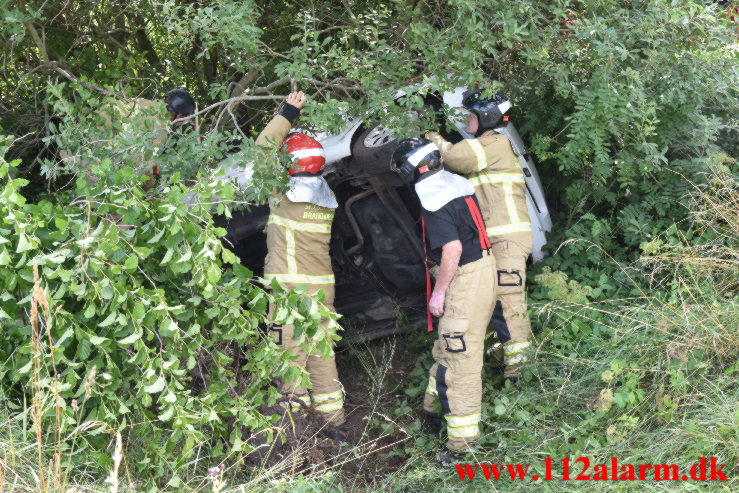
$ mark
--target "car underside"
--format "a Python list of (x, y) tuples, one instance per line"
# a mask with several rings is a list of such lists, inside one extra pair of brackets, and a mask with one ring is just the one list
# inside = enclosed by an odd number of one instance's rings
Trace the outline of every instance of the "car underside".
[[(421, 240), (420, 205), (415, 193), (390, 170), (390, 157), (396, 143), (393, 132), (377, 124), (362, 123), (348, 126), (351, 133), (322, 140), (328, 156), (337, 150), (331, 139), (346, 139), (345, 147), (352, 152), (339, 153), (337, 159), (329, 159), (323, 173), (339, 204), (333, 222), (330, 252), (336, 283), (335, 309), (342, 315), (343, 342), (372, 339), (395, 333), (404, 326), (424, 322), (426, 315), (426, 283), (424, 246)], [(235, 213), (230, 220), (217, 216), (216, 224), (227, 229), (226, 242), (243, 264), (258, 276), (262, 275), (267, 248), (264, 231), (270, 211), (266, 204)], [(539, 254), (545, 231), (551, 228), (535, 166), (521, 144), (518, 154), (527, 180), (527, 197), (532, 218), (544, 218), (533, 223), (540, 229)], [(459, 142), (464, 136), (455, 129), (450, 130), (442, 123), (439, 131), (450, 142)], [(515, 139), (521, 140), (517, 133), (510, 138), (516, 152)]]

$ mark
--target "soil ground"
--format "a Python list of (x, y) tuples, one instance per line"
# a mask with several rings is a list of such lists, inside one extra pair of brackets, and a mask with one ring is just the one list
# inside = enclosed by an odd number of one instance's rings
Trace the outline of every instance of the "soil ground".
[(322, 435), (320, 422), (310, 417), (305, 436), (309, 438), (300, 445), (306, 450), (301, 468), (305, 471), (334, 470), (342, 472), (342, 476), (356, 478), (364, 483), (371, 483), (395, 471), (405, 463), (405, 457), (398, 452), (403, 443), (413, 439), (401, 429), (419, 419), (416, 410), (394, 416), (399, 394), (404, 390), (404, 386), (419, 354), (410, 348), (409, 335), (398, 335), (363, 343), (356, 343), (337, 350), (337, 364), (340, 377), (345, 390), (346, 438), (344, 443), (338, 444)]

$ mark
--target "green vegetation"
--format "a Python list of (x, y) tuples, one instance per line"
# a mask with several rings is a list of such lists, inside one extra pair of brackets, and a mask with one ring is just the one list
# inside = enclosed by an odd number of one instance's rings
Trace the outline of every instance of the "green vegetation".
[[(280, 318), (297, 320), (325, 352), (334, 334), (317, 326), (326, 308), (295, 293), (266, 293), (223, 245), (210, 213), (228, 214), (245, 201), (258, 202), (286, 181), (269, 170), (257, 169), (257, 186), (247, 198), (212, 173), (231, 139), (243, 136), (246, 159), (255, 153), (251, 139), (293, 83), (311, 95), (303, 123), (325, 131), (342, 127), (344, 115), (380, 115), (387, 124), (409, 133), (405, 110), (420, 107), (427, 92), (493, 79), (514, 101), (513, 119), (531, 146), (555, 216), (548, 257), (530, 270), (530, 299), (537, 349), (519, 388), (502, 388), (492, 375), (486, 382), (480, 463), (529, 464), (540, 475), (544, 459), (587, 456), (592, 462), (675, 463), (687, 468), (701, 456), (716, 457), (731, 480), (708, 488), (735, 490), (739, 443), (737, 310), (739, 211), (737, 183), (737, 38), (723, 7), (698, 1), (570, 1), (428, 0), (292, 2), (180, 1), (85, 2), (0, 0), (0, 39), (3, 43), (0, 89), (0, 213), (0, 491), (267, 491), (406, 491), (574, 489), (698, 490), (703, 483), (601, 483), (460, 482), (453, 470), (438, 470), (432, 459), (441, 442), (421, 434), (416, 417), (429, 363), (428, 337), (419, 330), (339, 355), (359, 376), (347, 402), (363, 405), (357, 443), (297, 476), (275, 466), (246, 466), (246, 430), (270, 432), (271, 417), (260, 412), (278, 399), (269, 381), (271, 369), (295, 379), (273, 344), (263, 339), (258, 327), (272, 298)], [(118, 101), (139, 97), (157, 99), (177, 84), (187, 86), (205, 110), (161, 152), (153, 140), (163, 104), (107, 127), (101, 123)], [(164, 176), (157, 192), (141, 188), (149, 162), (155, 161)], [(401, 107), (389, 103), (401, 86), (409, 92)], [(393, 366), (400, 353), (407, 364)]]

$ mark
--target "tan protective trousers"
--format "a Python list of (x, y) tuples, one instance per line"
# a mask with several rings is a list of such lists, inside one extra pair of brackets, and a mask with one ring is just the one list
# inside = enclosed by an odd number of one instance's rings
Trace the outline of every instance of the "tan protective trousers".
[(505, 365), (504, 377), (520, 377), (521, 366), (527, 359), (527, 355), (530, 345), (531, 329), (527, 309), (525, 286), (526, 280), (526, 262), (531, 250), (517, 241), (509, 240), (502, 240), (498, 238), (491, 238), (492, 250), (497, 264), (495, 276), (497, 287), (497, 298), (491, 324), (498, 336), (499, 342), (495, 347), (494, 357)]
[(495, 258), (484, 251), (483, 258), (458, 268), (447, 290), (443, 315), (438, 323), (439, 334), (432, 351), (435, 362), (429, 372), (429, 380), (424, 400), (424, 411), (435, 415), (437, 398), (447, 422), (447, 448), (453, 451), (468, 451), (480, 437), (479, 424), (481, 416), (482, 384), (482, 373), (485, 335), (495, 303), (495, 285), (489, 281), (495, 277)]
[[(302, 401), (306, 406), (311, 406), (325, 422), (333, 426), (337, 426), (345, 423), (345, 416), (343, 408), (344, 398), (344, 392), (339, 380), (333, 350), (328, 358), (324, 359), (321, 354), (307, 354), (305, 350), (298, 345), (299, 339), (294, 339), (294, 325), (279, 325), (273, 324), (269, 330), (278, 345), (291, 352), (295, 358), (290, 364), (296, 367), (305, 369), (308, 374), (311, 386), (310, 391), (304, 386), (297, 386), (296, 382), (280, 381), (280, 393), (289, 400), (280, 404), (284, 407), (289, 407), (292, 412), (301, 412), (302, 406), (297, 400)], [(321, 288), (325, 295), (324, 305), (333, 311), (334, 285), (313, 285), (309, 287), (308, 293), (312, 293)]]

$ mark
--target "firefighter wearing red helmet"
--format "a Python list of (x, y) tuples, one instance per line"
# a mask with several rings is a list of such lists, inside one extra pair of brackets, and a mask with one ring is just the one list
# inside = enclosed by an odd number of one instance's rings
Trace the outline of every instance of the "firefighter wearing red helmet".
[[(270, 201), (270, 213), (266, 228), (268, 254), (265, 262), (264, 277), (267, 281), (275, 280), (284, 288), (306, 287), (310, 295), (322, 290), (324, 294), (324, 304), (333, 310), (334, 292), (334, 279), (329, 252), (332, 222), (337, 203), (333, 193), (321, 175), (325, 161), (323, 149), (320, 143), (304, 133), (290, 133), (292, 123), (299, 115), (307, 97), (301, 92), (294, 92), (289, 95), (280, 114), (275, 116), (257, 138), (256, 145), (282, 147), (291, 158), (292, 164), (288, 169), (290, 186), (286, 194), (275, 194)], [(320, 354), (306, 354), (293, 339), (293, 326), (272, 324), (270, 331), (279, 345), (292, 352), (296, 358), (293, 363), (305, 369), (310, 375), (311, 391), (292, 382), (282, 382), (280, 391), (287, 399), (282, 405), (293, 412), (302, 409), (300, 401), (312, 407), (329, 426), (324, 432), (334, 438), (341, 437), (341, 426), (345, 421), (343, 407), (344, 395), (338, 377), (334, 355), (324, 359)]]

